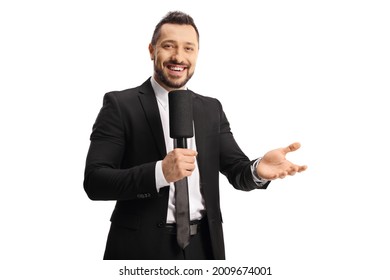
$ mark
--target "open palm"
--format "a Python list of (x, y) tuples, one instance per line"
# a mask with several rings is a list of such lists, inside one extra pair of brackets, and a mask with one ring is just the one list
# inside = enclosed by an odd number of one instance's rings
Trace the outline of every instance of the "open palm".
[(307, 165), (297, 165), (291, 162), (286, 159), (286, 155), (287, 153), (295, 151), (300, 148), (300, 143), (296, 142), (286, 147), (273, 150), (266, 153), (260, 161), (257, 167), (257, 173), (261, 178), (269, 180), (273, 180), (279, 178), (283, 178), (289, 175), (293, 175), (297, 172), (301, 172), (307, 169)]

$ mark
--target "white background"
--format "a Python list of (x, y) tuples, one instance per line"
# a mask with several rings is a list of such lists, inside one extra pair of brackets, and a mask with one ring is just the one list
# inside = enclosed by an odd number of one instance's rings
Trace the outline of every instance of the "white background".
[(138, 86), (153, 73), (147, 49), (155, 25), (169, 10), (181, 10), (193, 16), (200, 32), (200, 51), (196, 73), (189, 85), (192, 90), (221, 100), (237, 141), (250, 158), (255, 158), (272, 149), (300, 140), (302, 148), (290, 156), (291, 161), (310, 166), (304, 174), (273, 182), (266, 191), (241, 192), (234, 190), (221, 175), (221, 200), (224, 222), (227, 261), (176, 263), (185, 267), (240, 266), (271, 266), (273, 275), (264, 279), (390, 279), (389, 181), (389, 113), (388, 104), (390, 68), (390, 10), (385, 1), (302, 1), (78, 1), (0, 1), (0, 113), (1, 227), (0, 250), (2, 279), (70, 279), (125, 279), (117, 274), (120, 267), (145, 267), (172, 266), (174, 262), (102, 262), (102, 257), (114, 202), (93, 202), (88, 199), (82, 187), (84, 166), (92, 127), (106, 92)]

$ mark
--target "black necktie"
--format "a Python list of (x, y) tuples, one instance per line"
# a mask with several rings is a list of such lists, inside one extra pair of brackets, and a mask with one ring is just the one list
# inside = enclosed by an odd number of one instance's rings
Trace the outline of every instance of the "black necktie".
[[(186, 177), (174, 183), (175, 187), (175, 201), (176, 221), (177, 241), (179, 246), (183, 249), (189, 244), (190, 238), (190, 221), (189, 206), (188, 185), (188, 181), (187, 177)], [(183, 147), (181, 146), (187, 147), (186, 139), (182, 139), (183, 143), (179, 143), (175, 140), (174, 143), (175, 148), (178, 146)]]
[(188, 188), (187, 177), (179, 181), (175, 182), (175, 199), (176, 219), (177, 241), (179, 246), (183, 249), (189, 244), (190, 236), (190, 220), (189, 209)]

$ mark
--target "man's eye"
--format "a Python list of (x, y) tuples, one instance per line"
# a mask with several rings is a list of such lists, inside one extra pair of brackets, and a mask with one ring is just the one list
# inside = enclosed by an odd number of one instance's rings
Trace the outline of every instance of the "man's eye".
[(164, 47), (162, 48), (168, 49), (173, 48), (173, 45), (171, 44), (166, 44), (162, 46)]
[(195, 49), (191, 47), (187, 47), (186, 50), (187, 51), (193, 51)]

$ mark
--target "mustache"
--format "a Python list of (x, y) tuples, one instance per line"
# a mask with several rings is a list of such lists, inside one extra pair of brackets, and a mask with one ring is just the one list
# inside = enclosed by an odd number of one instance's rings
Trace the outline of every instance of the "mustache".
[(174, 64), (180, 66), (187, 67), (191, 66), (185, 63), (181, 62), (180, 62), (176, 60), (170, 60), (166, 62), (165, 61), (164, 65)]

